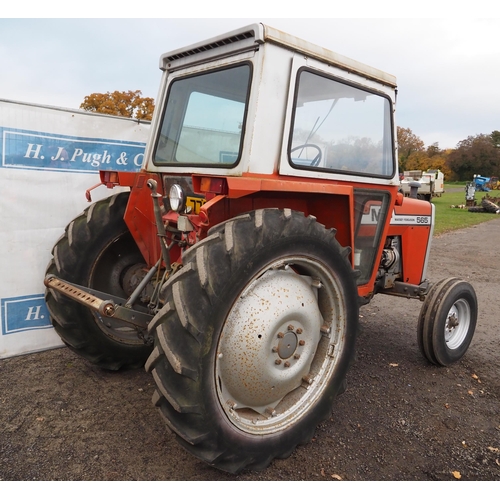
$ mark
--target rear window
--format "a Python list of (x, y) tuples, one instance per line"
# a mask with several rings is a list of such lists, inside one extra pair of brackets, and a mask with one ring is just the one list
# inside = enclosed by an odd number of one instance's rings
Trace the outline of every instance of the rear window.
[(241, 151), (252, 67), (248, 64), (238, 66), (178, 79), (171, 83), (153, 157), (154, 164), (163, 165), (179, 164), (221, 166), (227, 167), (238, 163)]

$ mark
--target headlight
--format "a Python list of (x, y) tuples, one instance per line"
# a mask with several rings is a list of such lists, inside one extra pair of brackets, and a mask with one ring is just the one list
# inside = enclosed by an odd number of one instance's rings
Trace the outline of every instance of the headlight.
[(185, 203), (185, 194), (182, 188), (177, 184), (173, 184), (170, 189), (169, 196), (169, 200), (171, 209), (176, 212), (180, 212), (184, 209)]

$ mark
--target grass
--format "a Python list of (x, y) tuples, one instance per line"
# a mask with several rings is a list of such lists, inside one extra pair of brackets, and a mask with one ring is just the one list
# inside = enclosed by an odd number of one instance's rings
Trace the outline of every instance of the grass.
[[(450, 183), (445, 185), (445, 193), (440, 197), (433, 197), (432, 202), (435, 206), (436, 213), (434, 234), (437, 235), (454, 230), (470, 227), (489, 220), (500, 218), (500, 214), (478, 213), (472, 213), (465, 209), (451, 208), (450, 205), (461, 205), (465, 204), (465, 183)], [(482, 192), (476, 192), (475, 197), (478, 206), (486, 193)], [(492, 196), (500, 196), (500, 191), (496, 191), (488, 193)]]

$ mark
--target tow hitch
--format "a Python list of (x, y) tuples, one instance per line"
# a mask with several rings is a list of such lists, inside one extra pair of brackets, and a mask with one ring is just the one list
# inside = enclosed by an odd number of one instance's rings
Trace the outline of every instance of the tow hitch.
[(130, 308), (121, 304), (125, 299), (70, 283), (53, 275), (47, 275), (44, 281), (45, 287), (53, 289), (71, 299), (89, 308), (98, 314), (104, 317), (123, 321), (134, 325), (142, 329), (147, 330), (148, 323), (152, 320), (153, 315)]

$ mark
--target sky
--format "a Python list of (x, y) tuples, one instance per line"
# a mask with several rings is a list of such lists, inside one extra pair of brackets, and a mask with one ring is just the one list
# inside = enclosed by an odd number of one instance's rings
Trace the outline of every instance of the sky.
[[(278, 17), (283, 8), (254, 9), (253, 13), (237, 9), (225, 10), (220, 6), (200, 11), (190, 2), (191, 9), (158, 8), (156, 3), (146, 0), (136, 3), (123, 2), (119, 13), (137, 11), (156, 14), (159, 18), (113, 18), (117, 11), (104, 7), (106, 2), (85, 1), (85, 12), (99, 13), (99, 18), (77, 18), (70, 9), (50, 7), (43, 1), (28, 11), (23, 0), (0, 20), (0, 99), (77, 109), (89, 93), (119, 90), (141, 90), (143, 96), (156, 98), (161, 75), (158, 65), (161, 54), (255, 22), (262, 22), (396, 76), (398, 84), (396, 125), (411, 129), (428, 146), (437, 142), (441, 148), (452, 148), (469, 136), (500, 130), (500, 42), (500, 18), (477, 18), (468, 13), (452, 12), (458, 16), (415, 19), (398, 7), (397, 18), (378, 16), (394, 12), (401, 3), (391, 2), (356, 3), (355, 8), (327, 13), (333, 17), (302, 18), (301, 15), (326, 12), (315, 7), (314, 0), (302, 3), (298, 13), (287, 8), (287, 18)], [(417, 4), (438, 15), (447, 12), (423, 1)], [(492, 16), (491, 9), (482, 8), (479, 0), (475, 13)], [(206, 17), (188, 18), (188, 9)], [(32, 18), (23, 17), (27, 11)]]

